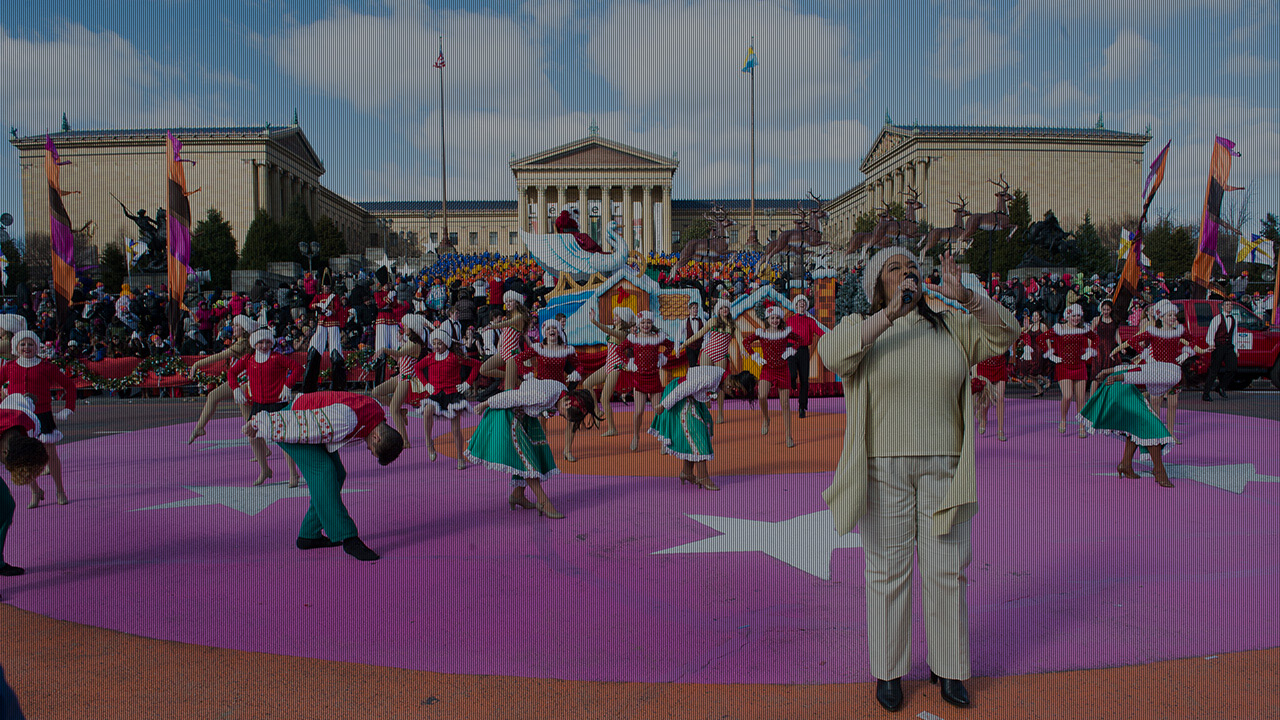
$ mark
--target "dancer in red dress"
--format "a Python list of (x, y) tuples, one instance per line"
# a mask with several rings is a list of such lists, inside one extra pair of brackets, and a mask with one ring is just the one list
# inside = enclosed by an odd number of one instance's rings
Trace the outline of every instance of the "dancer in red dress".
[(1192, 337), (1178, 320), (1178, 307), (1168, 300), (1162, 300), (1150, 306), (1158, 324), (1134, 335), (1127, 343), (1121, 343), (1111, 352), (1116, 353), (1127, 347), (1133, 347), (1139, 351), (1138, 363), (1163, 370), (1171, 378), (1177, 378), (1176, 382), (1155, 386), (1147, 383), (1147, 394), (1153, 410), (1159, 417), (1160, 404), (1167, 399), (1168, 407), (1166, 426), (1174, 436), (1176, 444), (1182, 444), (1174, 427), (1178, 395), (1181, 382), (1181, 362), (1197, 353), (1211, 352), (1208, 347), (1195, 345)]
[(481, 367), (481, 374), (490, 377), (503, 379), (505, 391), (515, 389), (519, 384), (518, 364), (514, 361), (525, 345), (525, 336), (534, 321), (531, 313), (524, 304), (524, 295), (514, 291), (507, 291), (503, 296), (504, 307), (508, 316), (506, 320), (490, 323), (486, 329), (500, 330), (499, 345), (499, 352), (486, 360)]
[(614, 307), (613, 312), (614, 326), (608, 326), (599, 322), (594, 307), (589, 312), (590, 322), (607, 335), (605, 364), (582, 382), (582, 387), (589, 390), (603, 384), (598, 403), (603, 410), (606, 428), (601, 437), (609, 437), (618, 435), (612, 409), (612, 398), (615, 391), (626, 391), (629, 387), (629, 374), (625, 369), (627, 359), (622, 350), (622, 344), (636, 325), (636, 318), (633, 311), (625, 307)]
[[(582, 379), (578, 368), (579, 364), (573, 346), (568, 345), (561, 322), (551, 319), (542, 323), (543, 341), (530, 346), (516, 357), (517, 364), (523, 369), (531, 361), (534, 369), (524, 374), (525, 379), (553, 380), (569, 387)], [(575, 424), (566, 422), (564, 433), (564, 443), (563, 456), (568, 462), (577, 462), (572, 453), (572, 445), (575, 434)], [(602, 419), (591, 413), (591, 421)], [(589, 423), (588, 428), (595, 426)]]
[(636, 331), (630, 334), (622, 344), (622, 351), (632, 357), (626, 367), (631, 373), (633, 400), (633, 429), (630, 447), (632, 452), (638, 450), (645, 406), (651, 396), (657, 401), (664, 387), (661, 379), (660, 370), (668, 361), (675, 344), (663, 332), (655, 327), (653, 314), (649, 311), (639, 313)]
[[(1064, 322), (1057, 325), (1045, 336), (1046, 351), (1045, 357), (1055, 363), (1055, 378), (1058, 382), (1062, 393), (1058, 431), (1065, 434), (1067, 414), (1073, 399), (1076, 403), (1077, 413), (1083, 408), (1089, 379), (1087, 362), (1097, 354), (1098, 338), (1092, 331), (1083, 325), (1083, 308), (1077, 304), (1073, 304), (1064, 310)], [(1078, 437), (1084, 438), (1089, 435), (1083, 424), (1079, 429)]]
[(1113, 317), (1114, 305), (1110, 299), (1103, 299), (1099, 305), (1099, 314), (1092, 320), (1091, 325), (1094, 332), (1098, 337), (1098, 346), (1099, 354), (1090, 362), (1090, 375), (1092, 379), (1090, 390), (1091, 394), (1099, 387), (1099, 383), (1104, 371), (1114, 366), (1116, 362), (1112, 352), (1119, 342), (1118, 332), (1119, 322)]
[(1007, 441), (1004, 424), (1005, 412), (1004, 397), (1009, 374), (1008, 361), (1009, 356), (1007, 352), (979, 362), (974, 367), (975, 374), (991, 386), (990, 402), (975, 403), (979, 411), (978, 434), (985, 435), (989, 410), (992, 404), (996, 407), (997, 429), (997, 439), (1001, 441)]
[[(729, 377), (728, 369), (730, 353), (733, 343), (737, 341), (739, 349), (744, 346), (741, 332), (734, 321), (730, 301), (722, 298), (715, 305), (713, 318), (709, 321), (695, 334), (683, 342), (681, 350), (701, 341), (699, 365), (715, 365), (725, 371), (722, 378)], [(724, 424), (725, 379), (722, 379), (720, 389), (715, 393), (717, 408), (716, 424)]]
[(448, 418), (457, 453), (457, 469), (466, 469), (465, 448), (460, 425), (462, 414), (472, 411), (464, 395), (479, 374), (480, 362), (459, 354), (457, 347), (452, 346), (449, 332), (439, 327), (429, 335), (429, 351), (413, 368), (417, 381), (409, 399), (411, 403), (419, 403), (423, 414), (424, 430), (429, 458), (433, 463), (437, 457), (432, 431), (435, 415)]
[[(6, 386), (3, 395), (27, 395), (32, 399), (35, 414), (40, 422), (39, 435), (48, 453), (47, 469), (55, 483), (58, 505), (69, 503), (62, 480), (62, 467), (55, 445), (62, 437), (55, 423), (69, 420), (75, 409), (77, 393), (74, 381), (51, 362), (38, 357), (39, 339), (33, 331), (25, 330), (14, 334), (11, 342), (16, 359), (0, 366), (0, 385)], [(52, 413), (52, 391), (53, 387), (63, 387), (64, 410)], [(27, 508), (36, 508), (45, 495), (34, 478), (30, 482), (32, 498)]]
[(768, 394), (772, 386), (778, 388), (780, 407), (783, 413), (786, 447), (795, 447), (791, 427), (790, 392), (790, 372), (787, 359), (796, 353), (798, 338), (784, 320), (782, 308), (775, 305), (767, 308), (765, 312), (766, 327), (756, 329), (754, 335), (746, 339), (743, 347), (750, 348), (756, 344), (760, 344), (760, 352), (751, 356), (761, 366), (760, 381), (758, 387), (758, 399), (763, 417), (761, 435), (768, 435), (770, 423), (768, 404)]
[[(249, 340), (255, 351), (240, 360), (228, 370), (228, 383), (232, 390), (234, 399), (239, 406), (249, 405), (251, 417), (260, 412), (276, 412), (283, 409), (292, 398), (291, 386), (302, 374), (302, 370), (290, 357), (272, 351), (275, 342), (272, 331), (267, 327), (253, 333)], [(260, 475), (252, 485), (261, 485), (274, 474), (266, 462), (269, 454), (265, 439), (255, 438), (249, 442), (260, 468)], [(298, 487), (300, 476), (292, 458), (286, 454), (289, 473), (289, 487)], [(241, 387), (239, 377), (246, 374), (248, 391)]]

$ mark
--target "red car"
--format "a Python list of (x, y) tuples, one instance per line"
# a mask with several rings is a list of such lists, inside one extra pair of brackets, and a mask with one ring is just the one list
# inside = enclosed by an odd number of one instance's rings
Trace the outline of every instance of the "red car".
[[(1235, 341), (1238, 357), (1238, 368), (1232, 388), (1242, 389), (1261, 376), (1269, 379), (1273, 386), (1280, 390), (1280, 330), (1269, 327), (1264, 320), (1239, 304), (1235, 304), (1232, 313), (1238, 323)], [(1198, 345), (1206, 345), (1205, 339), (1208, 326), (1219, 311), (1220, 299), (1198, 300), (1172, 300), (1181, 310), (1180, 315), (1189, 333)], [(1196, 386), (1201, 383), (1207, 369), (1208, 355), (1201, 355), (1193, 373)], [(1133, 326), (1121, 326), (1118, 330), (1120, 340), (1126, 342), (1136, 334), (1137, 328)]]

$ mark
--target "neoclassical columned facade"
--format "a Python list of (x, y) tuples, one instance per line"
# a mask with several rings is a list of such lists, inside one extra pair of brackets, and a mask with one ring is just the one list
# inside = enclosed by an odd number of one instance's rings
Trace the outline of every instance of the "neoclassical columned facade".
[(594, 132), (585, 138), (512, 161), (509, 166), (516, 180), (517, 213), (516, 224), (531, 234), (554, 232), (554, 220), (562, 210), (575, 206), (580, 211), (580, 230), (600, 239), (610, 222), (617, 222), (622, 236), (634, 250), (644, 252), (670, 252), (673, 242), (672, 180), (679, 161), (597, 136)]

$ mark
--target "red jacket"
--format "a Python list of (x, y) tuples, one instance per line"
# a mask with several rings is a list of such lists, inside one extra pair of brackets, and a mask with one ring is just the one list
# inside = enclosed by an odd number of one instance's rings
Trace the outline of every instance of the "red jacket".
[(8, 385), (6, 394), (24, 394), (31, 397), (37, 413), (52, 412), (52, 387), (59, 386), (65, 389), (64, 397), (66, 409), (74, 410), (76, 402), (76, 389), (74, 380), (49, 361), (43, 359), (31, 367), (22, 367), (17, 360), (5, 363), (0, 369), (0, 385)]
[(240, 359), (228, 372), (227, 379), (229, 385), (233, 390), (239, 388), (239, 377), (243, 372), (248, 374), (248, 387), (247, 396), (250, 402), (260, 404), (269, 404), (280, 402), (281, 391), (287, 386), (291, 386), (302, 371), (296, 362), (284, 355), (272, 353), (266, 362), (257, 362), (254, 352)]

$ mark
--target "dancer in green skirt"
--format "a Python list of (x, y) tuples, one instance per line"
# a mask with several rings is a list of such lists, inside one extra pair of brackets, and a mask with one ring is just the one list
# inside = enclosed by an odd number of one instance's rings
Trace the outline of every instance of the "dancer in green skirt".
[[(586, 417), (594, 415), (594, 399), (590, 391), (583, 389), (568, 391), (564, 384), (556, 381), (531, 379), (524, 382), (517, 389), (501, 392), (475, 407), (475, 412), (482, 415), (468, 445), (465, 455), (468, 460), (511, 475), (511, 493), (507, 502), (510, 508), (538, 509), (540, 516), (561, 520), (565, 515), (557, 511), (542, 488), (542, 481), (548, 476), (559, 472), (538, 416), (553, 411), (560, 412), (576, 429)], [(525, 486), (532, 489), (537, 499), (536, 505), (525, 497)]]
[(1077, 416), (1082, 428), (1090, 433), (1111, 435), (1124, 438), (1125, 445), (1121, 460), (1116, 469), (1119, 476), (1139, 478), (1131, 463), (1139, 445), (1150, 455), (1155, 481), (1162, 487), (1175, 487), (1168, 479), (1162, 459), (1162, 446), (1175, 442), (1172, 434), (1143, 398), (1136, 385), (1160, 385), (1165, 379), (1161, 374), (1163, 368), (1145, 368), (1140, 365), (1122, 365), (1103, 370), (1097, 377), (1102, 383)]
[(713, 421), (706, 404), (719, 386), (725, 370), (715, 365), (691, 366), (684, 377), (670, 381), (663, 391), (661, 401), (656, 404), (655, 416), (647, 433), (662, 440), (661, 452), (682, 459), (681, 483), (693, 483), (706, 490), (721, 490), (710, 478), (706, 463), (714, 457), (711, 442), (713, 431)]

